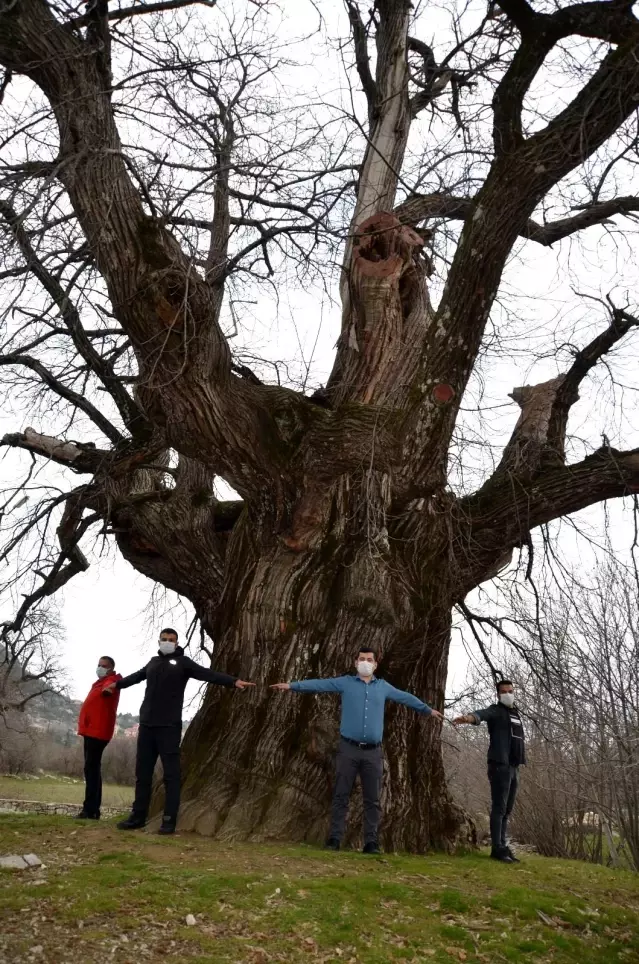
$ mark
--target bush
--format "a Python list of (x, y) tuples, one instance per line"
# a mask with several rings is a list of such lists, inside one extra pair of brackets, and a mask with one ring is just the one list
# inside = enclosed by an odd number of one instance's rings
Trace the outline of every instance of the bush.
[(120, 737), (115, 737), (106, 750), (103, 759), (102, 773), (104, 781), (126, 786), (133, 786), (135, 781), (136, 740)]
[[(21, 713), (16, 720), (6, 720), (0, 731), (0, 773), (16, 776), (30, 774), (42, 771), (82, 780), (84, 773), (84, 754), (82, 738), (70, 734), (63, 739), (53, 732), (35, 727)], [(104, 781), (121, 785), (132, 786), (135, 780), (136, 741), (117, 736), (108, 746), (103, 757), (102, 773)]]

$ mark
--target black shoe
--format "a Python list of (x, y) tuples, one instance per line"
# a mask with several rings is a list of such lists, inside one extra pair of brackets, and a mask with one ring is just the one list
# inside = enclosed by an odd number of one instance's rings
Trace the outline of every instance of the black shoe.
[(522, 862), (521, 861), (513, 852), (510, 847), (506, 847), (505, 849), (507, 854), (510, 858), (512, 862), (518, 863)]
[(124, 830), (134, 830), (143, 828), (145, 824), (145, 820), (138, 817), (132, 813), (129, 817), (117, 824), (117, 829)]
[(159, 834), (166, 835), (175, 833), (176, 827), (176, 822), (174, 818), (163, 817), (161, 825), (157, 832)]
[(325, 849), (335, 851), (340, 851), (340, 842), (335, 838), (329, 838), (325, 844)]
[(87, 812), (83, 809), (79, 813), (75, 815), (73, 819), (80, 820), (99, 820), (101, 815), (97, 814), (91, 814)]
[(369, 842), (364, 845), (363, 850), (363, 854), (369, 854), (380, 855), (381, 851), (377, 843), (375, 842)]
[(495, 860), (506, 863), (511, 864), (515, 862), (511, 857), (508, 852), (509, 851), (505, 848), (495, 851), (496, 850), (491, 851), (490, 857)]

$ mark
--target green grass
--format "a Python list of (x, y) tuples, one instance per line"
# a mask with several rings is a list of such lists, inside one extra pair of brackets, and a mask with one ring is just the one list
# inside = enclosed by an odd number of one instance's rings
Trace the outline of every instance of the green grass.
[[(119, 833), (112, 822), (78, 825), (66, 817), (0, 816), (0, 853), (36, 852), (47, 865), (45, 872), (0, 872), (0, 961), (15, 964), (36, 960), (51, 964), (171, 962), (231, 962), (257, 964), (272, 962), (347, 962), (351, 964), (385, 964), (389, 962), (514, 962), (530, 964), (606, 964), (639, 960), (639, 877), (581, 863), (529, 857), (517, 867), (495, 864), (484, 853), (455, 857), (386, 856), (377, 859), (350, 852), (334, 854), (308, 847), (224, 844), (190, 835), (162, 838), (148, 833)], [(189, 913), (197, 919), (194, 927), (185, 925)]]
[[(81, 804), (84, 798), (84, 781), (48, 775), (21, 777), (0, 775), (0, 799), (28, 800), (46, 803), (58, 803)], [(128, 787), (104, 784), (103, 789), (103, 806), (128, 807), (133, 799), (133, 789)]]

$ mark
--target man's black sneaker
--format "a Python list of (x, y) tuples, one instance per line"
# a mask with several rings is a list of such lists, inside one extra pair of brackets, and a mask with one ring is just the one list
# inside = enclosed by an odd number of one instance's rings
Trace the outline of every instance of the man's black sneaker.
[(325, 849), (335, 851), (339, 851), (340, 847), (340, 842), (335, 838), (329, 838), (325, 844)]
[(117, 824), (117, 829), (124, 830), (134, 830), (143, 828), (146, 822), (133, 814)]
[(364, 845), (363, 850), (363, 854), (373, 854), (377, 855), (381, 854), (381, 850), (376, 842), (369, 842)]
[(506, 849), (495, 851), (491, 851), (491, 859), (510, 864), (515, 862)]
[(520, 863), (521, 862), (519, 858), (514, 854), (510, 847), (507, 847), (506, 850), (507, 855), (509, 856), (512, 861), (516, 863)]
[(99, 815), (90, 814), (83, 810), (82, 810), (77, 814), (75, 815), (73, 819), (80, 820), (96, 820), (100, 819)]
[(157, 832), (159, 834), (166, 835), (175, 833), (176, 827), (176, 821), (173, 819), (164, 817), (160, 826)]

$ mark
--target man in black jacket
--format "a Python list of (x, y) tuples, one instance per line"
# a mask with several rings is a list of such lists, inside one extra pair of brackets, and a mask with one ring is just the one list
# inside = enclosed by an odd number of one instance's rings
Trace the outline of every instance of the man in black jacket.
[(243, 690), (254, 684), (202, 667), (186, 656), (178, 643), (178, 634), (173, 628), (161, 630), (158, 654), (142, 669), (112, 684), (106, 690), (121, 690), (146, 680), (146, 689), (140, 712), (136, 762), (136, 783), (135, 798), (130, 816), (118, 824), (118, 828), (124, 830), (143, 828), (146, 821), (151, 795), (153, 774), (158, 755), (162, 761), (165, 790), (164, 813), (159, 833), (168, 834), (175, 832), (180, 799), (180, 747), (182, 728), (182, 713), (185, 689), (189, 678)]
[(490, 818), (490, 826), (492, 846), (491, 857), (502, 862), (510, 863), (519, 862), (507, 843), (507, 830), (508, 820), (514, 806), (519, 782), (519, 765), (525, 765), (525, 750), (523, 726), (515, 701), (513, 682), (501, 679), (497, 684), (498, 702), (487, 707), (456, 718), (453, 723), (478, 725), (483, 721), (487, 722), (490, 739), (488, 753), (488, 774), (491, 790), (492, 804)]

